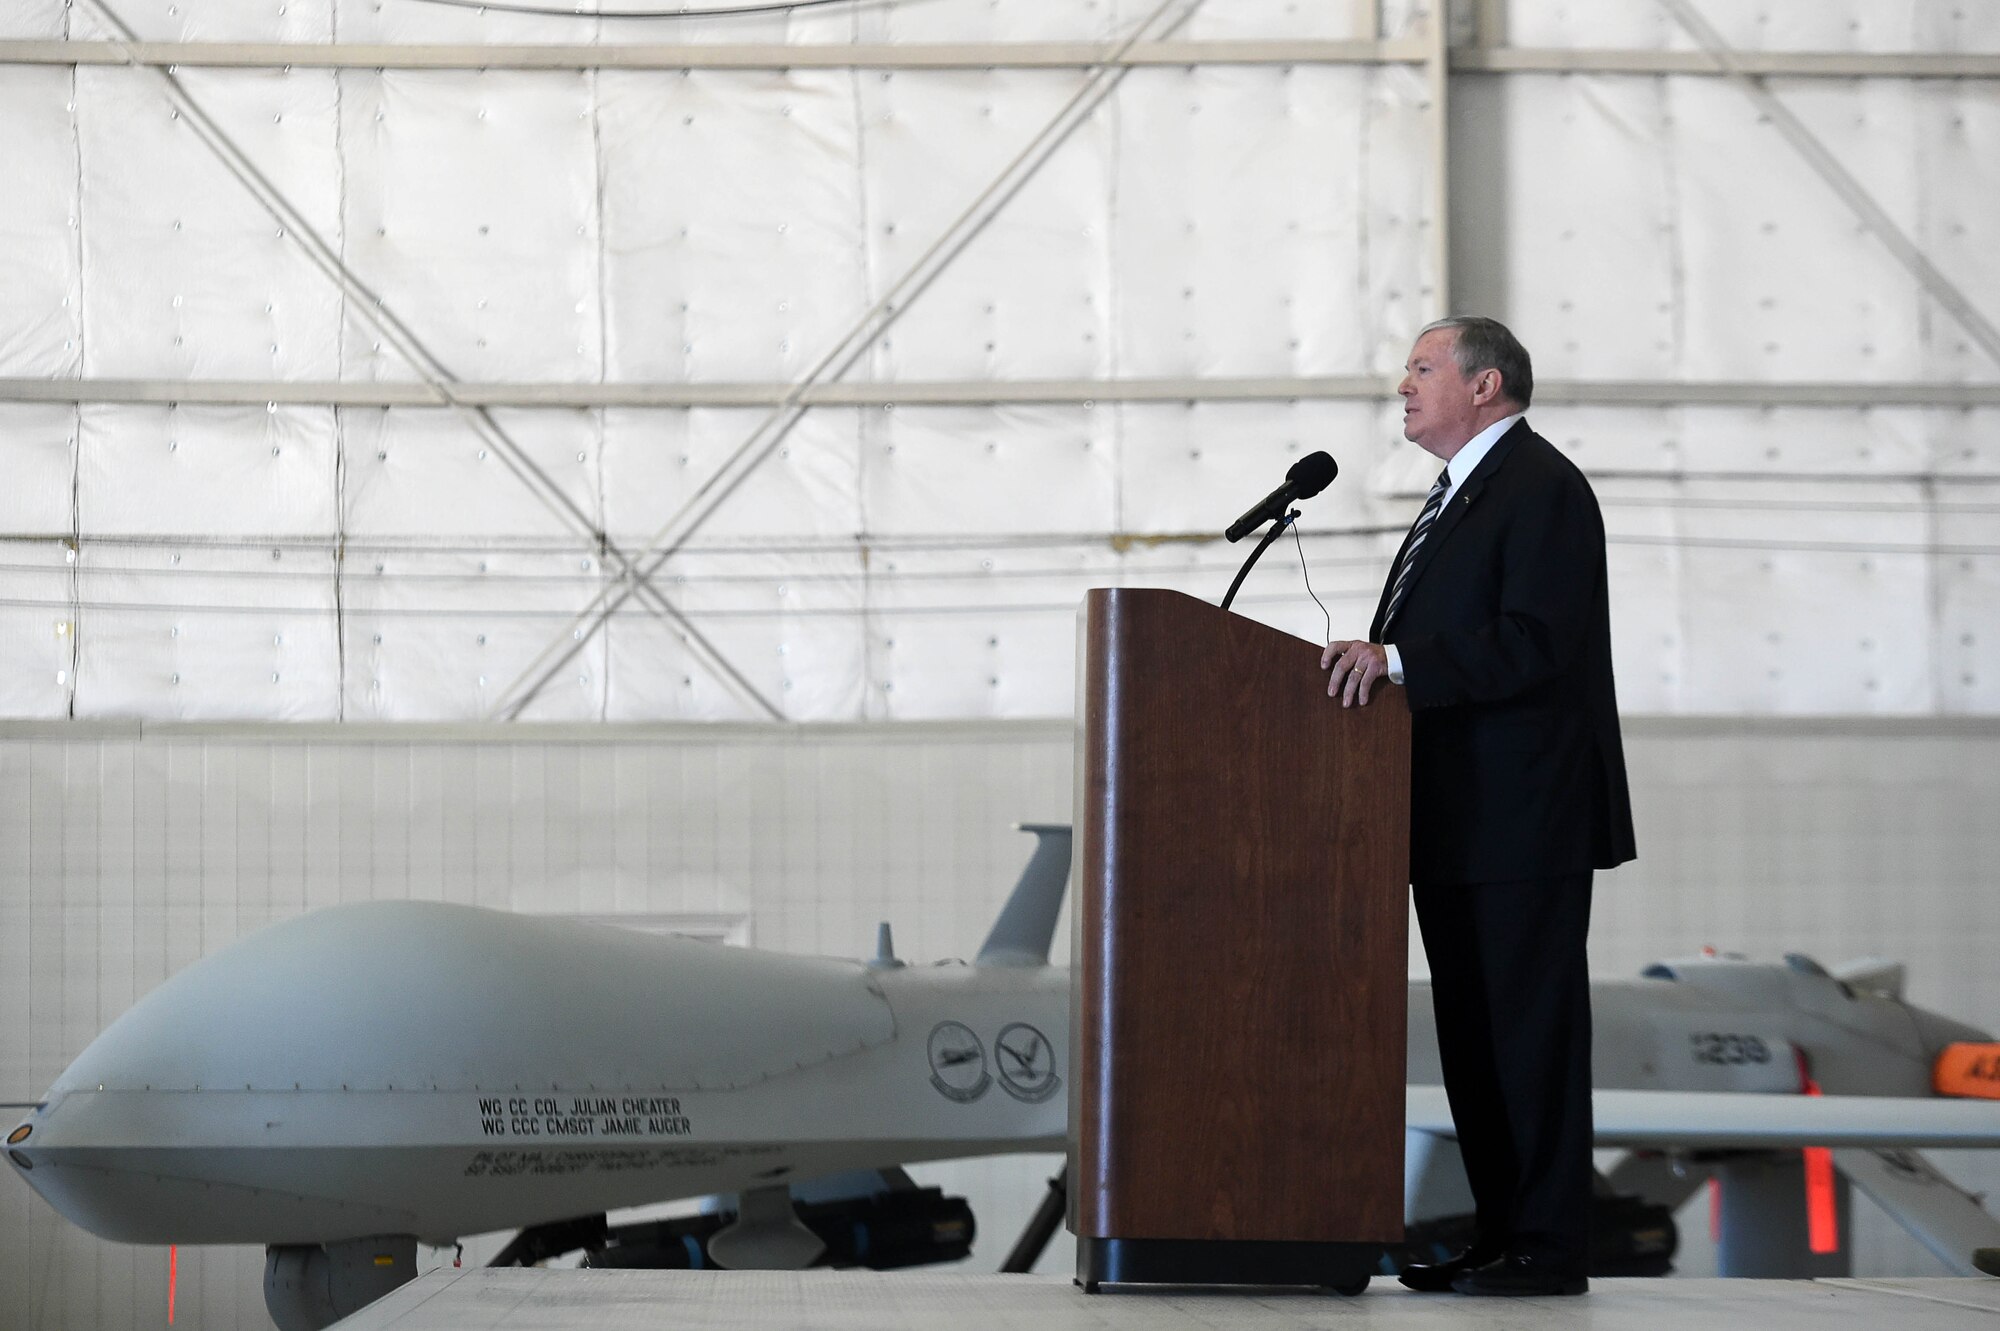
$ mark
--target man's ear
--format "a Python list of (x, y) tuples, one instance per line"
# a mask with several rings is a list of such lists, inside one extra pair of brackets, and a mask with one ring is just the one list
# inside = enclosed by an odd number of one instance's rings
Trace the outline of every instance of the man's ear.
[(1475, 379), (1474, 405), (1484, 405), (1500, 396), (1502, 386), (1499, 371), (1489, 368), (1480, 372)]

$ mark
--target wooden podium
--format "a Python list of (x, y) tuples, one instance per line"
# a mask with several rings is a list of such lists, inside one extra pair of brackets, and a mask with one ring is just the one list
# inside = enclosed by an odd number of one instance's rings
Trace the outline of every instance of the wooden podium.
[(1100, 1282), (1308, 1284), (1358, 1292), (1386, 1244), (1403, 1239), (1409, 716), (1403, 690), (1382, 681), (1368, 706), (1345, 709), (1327, 695), (1318, 646), (1172, 591), (1092, 590), (1081, 613), (1076, 872), (1069, 1134), (1069, 1226), (1078, 1237), (1078, 1281), (1093, 1292)]

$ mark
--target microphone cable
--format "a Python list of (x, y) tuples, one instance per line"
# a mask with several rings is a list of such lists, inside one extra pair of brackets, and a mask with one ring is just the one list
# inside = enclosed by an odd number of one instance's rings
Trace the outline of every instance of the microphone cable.
[(1300, 537), (1298, 521), (1294, 520), (1289, 523), (1295, 542), (1301, 565), (1302, 574), (1309, 594), (1321, 610), (1326, 621), (1326, 642), (1332, 642), (1330, 613), (1312, 588)]

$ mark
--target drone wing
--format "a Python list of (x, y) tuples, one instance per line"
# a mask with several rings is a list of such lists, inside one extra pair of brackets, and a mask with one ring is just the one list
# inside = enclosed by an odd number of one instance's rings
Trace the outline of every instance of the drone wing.
[[(1622, 1147), (1653, 1150), (1760, 1149), (1847, 1147), (1886, 1150), (1927, 1147), (1971, 1149), (2000, 1147), (2000, 1102), (1931, 1097), (1810, 1096), (1781, 1094), (1600, 1089), (1592, 1092), (1595, 1142), (1599, 1148)], [(1407, 1093), (1408, 1128), (1442, 1136), (1456, 1135), (1442, 1086), (1411, 1085)]]

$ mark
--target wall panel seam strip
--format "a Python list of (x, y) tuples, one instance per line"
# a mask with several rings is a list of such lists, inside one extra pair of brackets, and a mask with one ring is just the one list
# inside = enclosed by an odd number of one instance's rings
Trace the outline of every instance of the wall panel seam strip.
[[(1192, 403), (1314, 400), (1390, 402), (1398, 379), (1389, 375), (1226, 378), (868, 381), (821, 382), (798, 393), (797, 402), (817, 407), (1038, 404), (1117, 402)], [(1664, 380), (1547, 380), (1536, 383), (1537, 400), (1548, 403), (1665, 407), (1689, 405), (1745, 406), (1974, 408), (2000, 405), (2000, 382)], [(0, 378), (0, 403), (256, 405), (451, 409), (427, 383), (293, 380), (201, 380), (65, 376)], [(781, 381), (453, 383), (452, 396), (460, 406), (583, 409), (600, 407), (673, 408), (769, 407), (784, 400), (793, 386)]]
[[(519, 44), (429, 44), (147, 41), (133, 44), (129, 60), (113, 42), (18, 39), (0, 41), (0, 65), (124, 65), (255, 68), (490, 69), (570, 71), (588, 69), (1026, 69), (1211, 65), (1423, 65), (1429, 60), (1424, 39), (1373, 41), (1275, 40), (1162, 41), (1111, 58), (1095, 43), (781, 43), (708, 45), (557, 43)], [(1703, 51), (1460, 46), (1449, 52), (1449, 69), (1456, 74), (1599, 74), (1728, 76), (1733, 72)], [(1738, 53), (1736, 68), (1747, 74), (1788, 78), (1844, 78), (1980, 79), (2000, 77), (2000, 52), (1763, 51)]]

